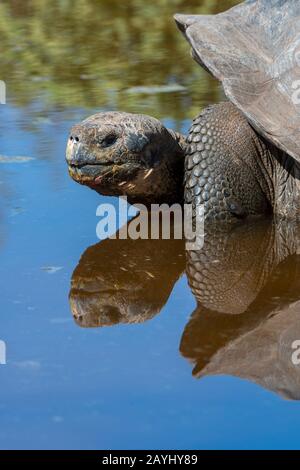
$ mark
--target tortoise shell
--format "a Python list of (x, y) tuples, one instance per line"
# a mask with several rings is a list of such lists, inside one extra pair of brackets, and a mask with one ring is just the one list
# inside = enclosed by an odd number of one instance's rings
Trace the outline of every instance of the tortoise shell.
[(176, 23), (191, 45), (193, 57), (222, 83), (226, 95), (244, 114), (252, 126), (264, 137), (300, 162), (300, 0), (248, 0), (223, 13), (215, 15), (175, 15)]

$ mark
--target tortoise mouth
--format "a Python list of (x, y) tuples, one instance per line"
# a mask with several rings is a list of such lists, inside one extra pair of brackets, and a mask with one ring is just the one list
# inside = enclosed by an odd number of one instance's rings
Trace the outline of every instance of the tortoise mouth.
[(68, 163), (68, 166), (72, 169), (80, 169), (78, 170), (88, 167), (100, 167), (98, 168), (112, 166), (115, 164), (113, 161), (109, 161), (107, 162), (98, 162), (80, 163)]
[(76, 164), (68, 164), (69, 173), (72, 178), (77, 182), (88, 185), (93, 186), (97, 186), (101, 184), (101, 183), (105, 183), (105, 179), (113, 176), (113, 174), (117, 172), (117, 166), (112, 162), (98, 163)]
[(116, 163), (111, 161), (104, 162), (74, 163), (68, 163), (69, 174), (73, 180), (81, 184), (96, 188), (105, 190), (105, 195), (109, 190), (109, 194), (115, 194), (115, 189), (119, 187), (120, 182), (125, 181), (129, 183), (135, 176), (139, 168), (135, 165), (130, 165), (125, 162), (121, 163), (121, 162)]

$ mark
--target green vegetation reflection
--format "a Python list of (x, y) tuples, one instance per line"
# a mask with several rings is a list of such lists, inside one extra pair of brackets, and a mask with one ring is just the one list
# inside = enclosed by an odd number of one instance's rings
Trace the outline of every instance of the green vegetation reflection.
[(177, 119), (187, 118), (198, 112), (200, 103), (217, 100), (219, 92), (218, 85), (194, 63), (190, 56), (188, 45), (175, 26), (172, 16), (175, 12), (192, 13), (218, 13), (240, 2), (236, 0), (220, 2), (216, 0), (154, 0), (150, 3), (143, 0), (127, 0), (123, 3), (117, 0), (15, 0), (2, 0), (0, 4), (0, 39), (1, 43), (0, 78), (7, 82), (9, 99), (18, 105), (27, 105), (40, 98), (49, 106), (107, 108), (149, 113), (158, 117), (171, 116)]

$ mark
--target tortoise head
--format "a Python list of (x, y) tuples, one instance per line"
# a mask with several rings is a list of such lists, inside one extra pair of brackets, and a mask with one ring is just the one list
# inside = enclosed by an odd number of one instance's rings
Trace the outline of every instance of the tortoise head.
[(119, 112), (106, 112), (93, 115), (71, 129), (67, 145), (66, 157), (70, 175), (76, 182), (86, 185), (103, 195), (127, 196), (130, 202), (148, 203), (165, 202), (175, 202), (169, 199), (178, 199), (183, 178), (183, 150), (173, 132), (166, 129), (161, 122), (149, 116)]

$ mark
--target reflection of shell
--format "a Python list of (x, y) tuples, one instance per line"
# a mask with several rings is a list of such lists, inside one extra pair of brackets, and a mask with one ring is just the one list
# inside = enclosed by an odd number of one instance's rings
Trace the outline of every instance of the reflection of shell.
[(180, 350), (183, 356), (189, 359), (194, 365), (193, 374), (198, 377), (209, 375), (227, 374), (250, 380), (288, 399), (300, 400), (300, 366), (292, 360), (294, 342), (300, 339), (300, 303), (299, 299), (300, 285), (300, 263), (297, 251), (300, 232), (298, 226), (281, 220), (278, 224), (271, 224), (266, 221), (241, 226), (228, 233), (207, 232), (203, 250), (198, 253), (188, 253), (187, 273), (190, 285), (197, 298), (198, 306), (186, 327), (181, 342)]
[(292, 344), (295, 338), (300, 338), (300, 320), (299, 313), (300, 303), (296, 302), (293, 306), (278, 313), (260, 325), (255, 329), (239, 337), (218, 352), (207, 366), (202, 372), (202, 374), (228, 374), (241, 377), (256, 382), (264, 387), (277, 393), (286, 399), (300, 400), (300, 365), (293, 365), (292, 358), (293, 351)]

